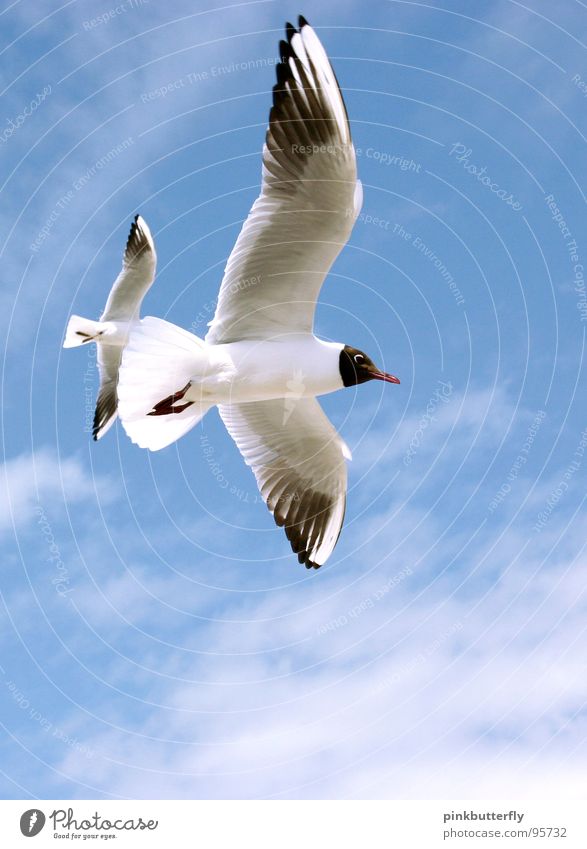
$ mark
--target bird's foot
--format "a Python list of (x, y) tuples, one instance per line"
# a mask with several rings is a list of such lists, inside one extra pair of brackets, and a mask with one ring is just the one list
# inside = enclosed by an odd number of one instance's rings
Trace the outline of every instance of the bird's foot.
[(176, 392), (154, 405), (153, 410), (146, 415), (153, 416), (167, 415), (181, 412), (193, 404), (193, 401), (189, 401), (184, 404), (176, 405), (176, 402), (181, 401), (192, 385), (190, 380), (183, 389)]

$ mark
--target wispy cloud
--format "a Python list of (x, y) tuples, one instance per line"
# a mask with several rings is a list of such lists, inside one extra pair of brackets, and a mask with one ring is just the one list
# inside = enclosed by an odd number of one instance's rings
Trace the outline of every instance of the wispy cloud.
[(39, 510), (51, 510), (56, 501), (67, 504), (94, 497), (96, 485), (100, 490), (101, 494), (107, 501), (114, 496), (115, 488), (105, 476), (94, 480), (88, 476), (88, 469), (79, 457), (59, 457), (56, 452), (48, 448), (42, 448), (31, 454), (26, 452), (6, 461), (0, 468), (0, 532), (5, 532), (14, 526), (26, 524), (39, 515)]
[[(586, 600), (579, 576), (584, 555), (576, 556), (584, 524), (560, 539), (569, 515), (560, 513), (543, 535), (530, 538), (503, 513), (493, 517), (491, 525), (475, 535), (460, 528), (446, 537), (442, 509), (411, 535), (410, 529), (422, 516), (404, 505), (399, 523), (388, 523), (384, 510), (343, 545), (342, 562), (328, 571), (326, 580), (289, 586), (286, 591), (199, 597), (197, 588), (147, 572), (129, 562), (130, 574), (101, 584), (108, 606), (90, 586), (76, 597), (78, 608), (124, 656), (110, 657), (108, 677), (126, 693), (129, 674), (140, 684), (143, 702), (136, 709), (141, 717), (125, 730), (87, 730), (86, 744), (94, 751), (93, 776), (106, 792), (121, 796), (218, 797), (412, 797), (419, 786), (419, 796), (483, 798), (498, 781), (505, 795), (545, 797), (574, 795), (576, 754), (585, 740), (580, 715), (584, 705), (581, 658), (587, 637), (584, 624)], [(437, 439), (454, 429), (454, 439), (463, 442), (473, 422), (464, 414), (462, 427), (447, 414), (438, 424)], [(84, 760), (69, 749), (60, 767), (75, 782), (83, 777)], [(491, 765), (477, 785), (466, 781), (467, 771), (482, 763)], [(536, 756), (549, 773), (542, 781), (534, 775)], [(108, 712), (111, 722), (124, 723), (124, 700), (120, 717)], [(470, 399), (482, 422), (483, 406)], [(139, 643), (123, 635), (130, 626)]]

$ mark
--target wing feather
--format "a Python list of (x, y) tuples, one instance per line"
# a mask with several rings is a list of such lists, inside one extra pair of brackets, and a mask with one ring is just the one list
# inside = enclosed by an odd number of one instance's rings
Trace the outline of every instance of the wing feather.
[(137, 215), (132, 223), (123, 258), (122, 269), (115, 281), (110, 292), (101, 320), (106, 321), (114, 320), (127, 321), (137, 318), (143, 298), (153, 282), (155, 277), (157, 258), (153, 239), (148, 226), (141, 216)]
[(347, 477), (345, 457), (349, 455), (348, 449), (314, 398), (303, 398), (297, 401), (292, 411), (288, 408), (286, 417), (283, 399), (219, 406), (220, 415), (246, 462), (253, 470), (260, 491), (278, 526), (283, 527), (298, 560), (309, 568), (319, 568), (330, 556), (337, 542), (344, 520)]
[(123, 350), (119, 347), (107, 346), (98, 343), (97, 350), (97, 355), (100, 377), (100, 387), (93, 422), (93, 439), (97, 440), (103, 437), (113, 424), (117, 416), (117, 390), (118, 374)]
[(216, 310), (206, 341), (215, 344), (246, 339), (266, 338), (285, 332), (312, 332), (316, 301), (325, 276), (348, 238), (360, 209), (361, 195), (356, 169), (356, 159), (345, 105), (332, 67), (316, 33), (301, 17), (299, 32), (291, 24), (286, 26), (288, 41), (280, 44), (282, 59), (277, 66), (277, 79), (263, 153), (263, 177), (261, 193), (251, 209), (227, 263)]

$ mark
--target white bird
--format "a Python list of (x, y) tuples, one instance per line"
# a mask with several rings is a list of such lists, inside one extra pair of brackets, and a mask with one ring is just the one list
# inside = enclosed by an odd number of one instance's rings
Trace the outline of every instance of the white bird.
[(344, 519), (347, 483), (346, 462), (351, 454), (321, 409), (316, 396), (375, 379), (398, 384), (400, 380), (378, 369), (364, 352), (347, 345), (322, 341), (313, 334), (315, 305), (324, 278), (348, 238), (361, 207), (362, 194), (346, 110), (332, 67), (314, 30), (300, 16), (298, 29), (286, 24), (287, 40), (280, 43), (281, 55), (264, 149), (262, 189), (246, 220), (226, 266), (215, 315), (205, 340), (162, 320), (148, 317), (133, 327), (122, 360), (118, 388), (119, 413), (126, 432), (137, 445), (155, 450), (168, 445), (196, 424), (211, 407), (217, 404), (223, 421), (256, 478), (260, 491), (277, 524), (283, 527), (300, 562), (314, 569), (325, 563), (335, 547)]
[(100, 386), (93, 424), (93, 440), (99, 440), (114, 423), (117, 413), (117, 385), (119, 368), (123, 349), (126, 344), (131, 327), (138, 321), (141, 304), (146, 293), (154, 281), (157, 259), (153, 240), (149, 229), (142, 216), (136, 215), (131, 227), (124, 254), (122, 268), (113, 285), (104, 310), (99, 321), (88, 320), (76, 315), (71, 316), (67, 327), (63, 348), (70, 348), (93, 342), (97, 343), (97, 357), (100, 375)]

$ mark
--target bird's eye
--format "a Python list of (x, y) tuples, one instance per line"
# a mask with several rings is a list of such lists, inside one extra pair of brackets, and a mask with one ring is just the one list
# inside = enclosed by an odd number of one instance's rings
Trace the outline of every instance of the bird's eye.
[(361, 354), (356, 354), (355, 356), (354, 354), (354, 359), (355, 363), (359, 364), (363, 363), (365, 359), (363, 355)]

